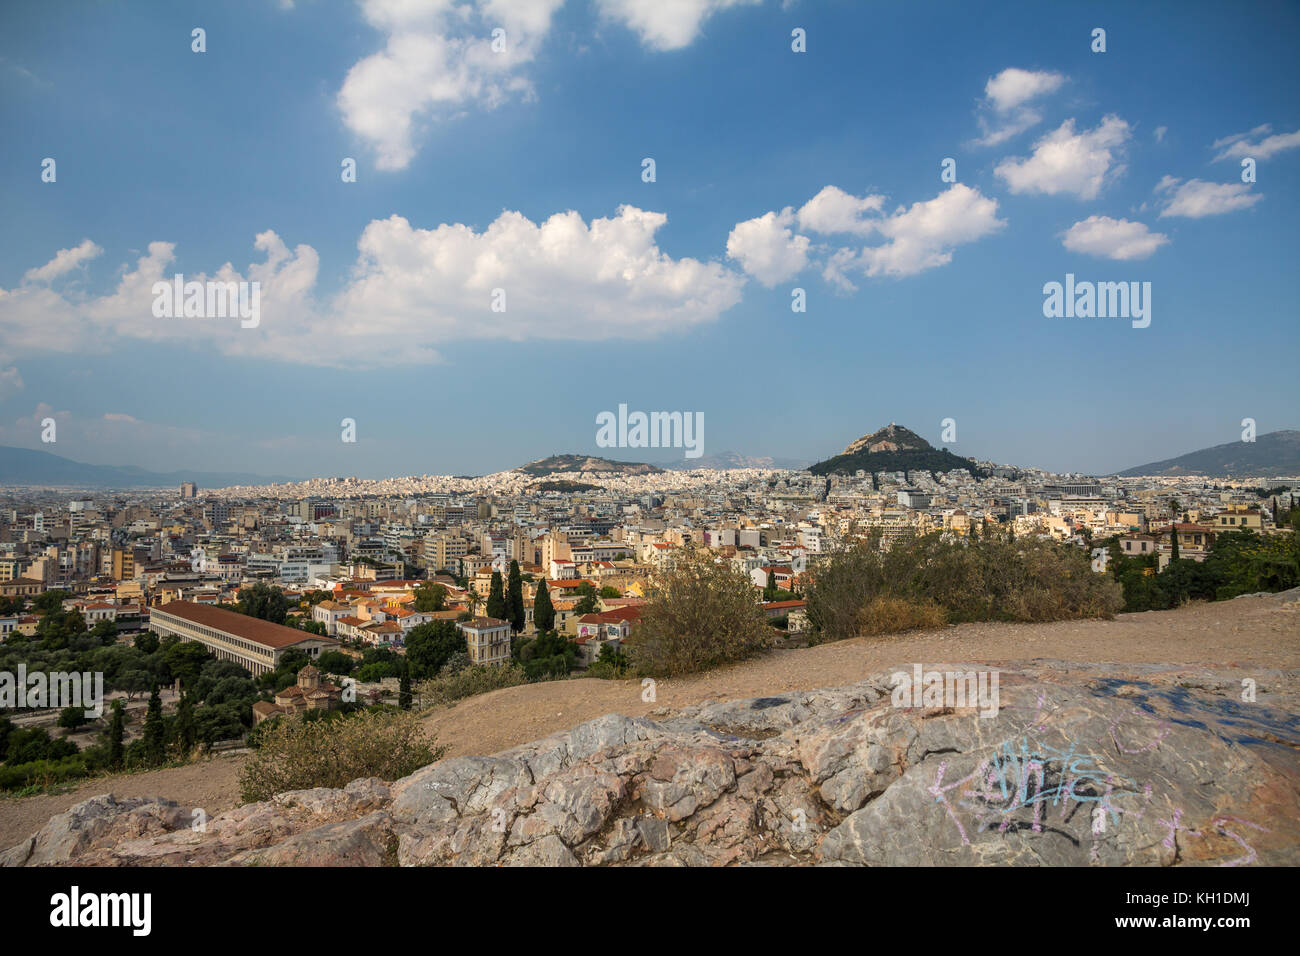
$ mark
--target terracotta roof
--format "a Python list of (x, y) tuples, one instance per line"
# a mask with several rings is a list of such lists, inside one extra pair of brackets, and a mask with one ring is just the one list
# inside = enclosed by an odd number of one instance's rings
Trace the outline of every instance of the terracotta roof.
[(469, 621), (463, 622), (462, 626), (466, 628), (471, 628), (480, 629), (494, 627), (508, 626), (509, 622), (507, 621), (484, 616), (480, 616)]
[(245, 640), (271, 648), (282, 648), (312, 640), (337, 643), (334, 639), (313, 634), (221, 608), (184, 601), (173, 601), (157, 609), (155, 613), (168, 613), (195, 624), (233, 634)]

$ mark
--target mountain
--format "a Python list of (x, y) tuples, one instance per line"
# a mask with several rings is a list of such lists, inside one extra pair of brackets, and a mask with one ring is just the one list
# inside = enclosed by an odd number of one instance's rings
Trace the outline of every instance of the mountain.
[(591, 456), (566, 454), (557, 455), (531, 462), (514, 470), (535, 477), (543, 477), (558, 473), (573, 472), (612, 472), (629, 475), (638, 475), (660, 473), (664, 469), (645, 463), (622, 462)]
[(1188, 453), (1178, 457), (1138, 466), (1119, 473), (1120, 477), (1199, 475), (1210, 477), (1275, 477), (1300, 475), (1300, 430), (1280, 430), (1257, 436), (1254, 442), (1235, 441)]
[(935, 449), (924, 439), (907, 428), (891, 423), (890, 425), (850, 443), (841, 454), (810, 466), (808, 470), (815, 475), (853, 474), (860, 469), (868, 473), (922, 470), (941, 472), (964, 469), (977, 476), (983, 474), (973, 460), (957, 456), (944, 449)]
[(165, 473), (152, 472), (133, 466), (111, 466), (86, 464), (38, 450), (0, 445), (0, 485), (17, 485), (128, 488), (178, 488), (181, 482), (194, 481), (200, 490), (232, 486), (291, 482), (299, 479), (282, 476), (267, 476), (248, 473), (229, 472), (180, 471)]
[(693, 459), (679, 459), (665, 465), (666, 469), (677, 471), (699, 469), (729, 470), (738, 469), (802, 470), (810, 464), (805, 460), (764, 456), (749, 456), (730, 451), (725, 451), (715, 454)]

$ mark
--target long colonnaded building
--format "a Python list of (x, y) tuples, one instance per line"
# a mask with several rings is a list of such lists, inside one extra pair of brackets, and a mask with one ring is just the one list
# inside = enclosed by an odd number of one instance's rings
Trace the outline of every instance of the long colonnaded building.
[(256, 676), (276, 669), (283, 654), (291, 648), (299, 649), (312, 659), (318, 658), (321, 651), (339, 646), (338, 640), (317, 635), (217, 607), (177, 600), (151, 610), (150, 629), (160, 636), (175, 635), (183, 640), (200, 642), (219, 659), (232, 661), (244, 667)]

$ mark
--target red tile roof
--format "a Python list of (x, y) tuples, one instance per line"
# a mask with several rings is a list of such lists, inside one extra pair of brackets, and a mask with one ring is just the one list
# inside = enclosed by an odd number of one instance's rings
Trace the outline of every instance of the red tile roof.
[(233, 634), (245, 640), (271, 648), (281, 648), (312, 640), (337, 643), (334, 639), (313, 634), (221, 608), (183, 601), (172, 601), (154, 611), (170, 614), (195, 624)]

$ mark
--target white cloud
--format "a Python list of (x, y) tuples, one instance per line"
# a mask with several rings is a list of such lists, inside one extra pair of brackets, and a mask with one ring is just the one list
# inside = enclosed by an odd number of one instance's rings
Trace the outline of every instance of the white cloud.
[(997, 218), (997, 201), (982, 195), (978, 190), (963, 184), (955, 184), (935, 198), (915, 203), (877, 221), (876, 230), (890, 241), (878, 246), (838, 250), (829, 257), (822, 275), (829, 281), (847, 290), (855, 288), (848, 277), (851, 272), (861, 272), (870, 277), (881, 275), (905, 277), (951, 262), (953, 247), (978, 240), (1002, 228), (1007, 223)]
[(1018, 68), (1007, 68), (987, 81), (985, 91), (987, 97), (992, 106), (999, 111), (1004, 112), (1022, 105), (1030, 100), (1056, 91), (1065, 81), (1065, 75), (1047, 71), (1029, 71)]
[(1027, 105), (1029, 101), (1054, 92), (1062, 86), (1067, 79), (1063, 74), (1047, 71), (1030, 71), (1018, 68), (1008, 68), (988, 79), (978, 121), (984, 135), (975, 141), (976, 145), (987, 146), (997, 145), (1042, 122), (1042, 113)]
[(84, 239), (77, 247), (59, 250), (51, 261), (40, 267), (28, 270), (24, 275), (24, 282), (47, 282), (64, 275), (101, 254), (104, 250), (89, 239)]
[[(492, 109), (512, 101), (527, 101), (536, 96), (529, 70), (551, 30), (553, 17), (566, 0), (359, 0), (364, 20), (384, 36), (384, 47), (351, 66), (338, 93), (337, 104), (346, 126), (373, 150), (378, 170), (406, 169), (416, 155), (423, 126), (473, 108)], [(596, 8), (604, 19), (630, 27), (648, 49), (663, 51), (681, 49), (695, 40), (707, 19), (722, 10), (763, 0), (596, 0)], [(504, 30), (504, 46), (493, 38), (493, 31)]]
[(1101, 216), (1092, 216), (1087, 219), (1077, 222), (1066, 231), (1063, 238), (1063, 246), (1069, 251), (1118, 260), (1145, 259), (1170, 240), (1163, 234), (1150, 232), (1144, 223)]
[(1195, 179), (1184, 182), (1171, 176), (1164, 176), (1155, 191), (1170, 193), (1169, 198), (1159, 217), (1175, 217), (1198, 218), (1235, 211), (1251, 207), (1263, 198), (1262, 194), (1253, 192), (1246, 183), (1212, 183)]
[[(374, 148), (378, 169), (404, 169), (415, 155), (416, 124), (442, 112), (452, 112), (470, 105), (491, 109), (510, 99), (532, 96), (532, 85), (521, 69), (533, 60), (550, 27), (552, 15), (565, 0), (475, 0), (460, 4), (447, 0), (362, 0), (362, 13), (367, 22), (385, 34), (385, 50), (362, 59), (350, 69), (336, 100), (347, 126)], [(493, 29), (505, 30), (503, 50), (493, 50)]]
[(1130, 136), (1129, 124), (1117, 116), (1109, 115), (1094, 129), (1076, 133), (1073, 119), (1066, 121), (1056, 130), (1035, 142), (1033, 154), (1028, 159), (1006, 158), (996, 167), (995, 174), (1006, 182), (1013, 193), (1072, 194), (1083, 199), (1095, 199), (1105, 184), (1118, 176), (1125, 168), (1118, 164), (1121, 149)]
[(795, 218), (792, 208), (788, 207), (780, 213), (769, 212), (762, 216), (735, 225), (728, 238), (726, 248), (728, 257), (738, 261), (744, 271), (769, 288), (796, 275), (808, 265), (809, 237), (794, 234), (791, 228)]
[[(712, 320), (739, 301), (743, 278), (715, 262), (670, 258), (656, 246), (654, 235), (668, 220), (664, 214), (622, 205), (615, 217), (593, 219), (589, 227), (577, 212), (558, 213), (538, 225), (517, 212), (505, 211), (480, 234), (459, 223), (421, 231), (399, 216), (370, 223), (360, 239), (359, 274), (339, 300), (334, 331), (343, 336), (355, 334), (360, 342), (382, 337), (409, 336), (413, 345), (429, 347), (444, 339), (489, 338), (606, 339), (616, 337), (648, 337)], [(491, 312), (491, 297), (495, 287), (506, 291), (507, 312)]]
[[(152, 283), (171, 278), (174, 245), (157, 241), (121, 277), (115, 290), (98, 297), (62, 296), (43, 286), (25, 287), (0, 295), (0, 349), (8, 354), (103, 349), (116, 338), (178, 341), (228, 354), (322, 365), (370, 367), (436, 361), (441, 343), (471, 339), (575, 339), (644, 338), (712, 321), (740, 300), (744, 277), (718, 263), (668, 257), (653, 238), (667, 217), (624, 205), (613, 218), (594, 218), (589, 225), (575, 212), (558, 213), (540, 224), (508, 210), (481, 232), (459, 223), (418, 230), (400, 215), (370, 222), (359, 239), (357, 261), (348, 284), (327, 303), (314, 297), (319, 260), (311, 246), (300, 245), (291, 251), (274, 231), (258, 234), (255, 245), (265, 259), (240, 272), (227, 263), (211, 275), (185, 272), (186, 281), (258, 281), (261, 285), (261, 322), (256, 329), (243, 329), (236, 319), (162, 319), (152, 316)], [(505, 289), (505, 312), (493, 312), (493, 289)]]
[(799, 228), (824, 234), (847, 233), (867, 235), (876, 229), (876, 220), (863, 218), (865, 213), (877, 213), (882, 210), (885, 199), (884, 195), (869, 195), (858, 198), (833, 185), (828, 185), (821, 190), (797, 212)]
[(691, 44), (699, 35), (704, 21), (718, 12), (733, 7), (758, 4), (763, 0), (596, 0), (596, 6), (605, 18), (623, 24), (637, 33), (643, 45), (651, 49), (662, 51), (676, 50)]
[(1271, 125), (1265, 124), (1255, 128), (1248, 133), (1238, 133), (1215, 141), (1210, 148), (1221, 150), (1214, 160), (1252, 158), (1257, 160), (1268, 159), (1281, 152), (1300, 147), (1300, 130), (1291, 133), (1271, 135), (1261, 138), (1264, 134), (1271, 132)]
[(1162, 142), (1167, 132), (1168, 128), (1167, 126), (1158, 126), (1153, 132), (1154, 137), (1157, 142)]

